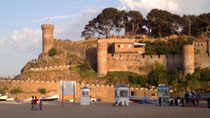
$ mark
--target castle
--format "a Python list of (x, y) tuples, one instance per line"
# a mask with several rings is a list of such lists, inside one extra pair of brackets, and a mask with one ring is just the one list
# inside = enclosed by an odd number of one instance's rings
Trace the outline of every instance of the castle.
[(183, 46), (183, 55), (142, 55), (145, 51), (145, 43), (136, 43), (136, 39), (119, 39), (115, 38), (111, 39), (101, 39), (97, 40), (97, 48), (85, 46), (86, 45), (78, 45), (73, 42), (68, 43), (68, 45), (64, 45), (61, 40), (54, 39), (53, 35), (54, 25), (46, 24), (42, 25), (43, 41), (42, 53), (47, 53), (52, 47), (64, 49), (80, 57), (85, 60), (89, 61), (91, 65), (97, 65), (97, 72), (99, 76), (106, 76), (107, 72), (114, 71), (128, 71), (137, 73), (143, 75), (149, 74), (152, 70), (155, 64), (158, 63), (162, 65), (170, 71), (178, 68), (183, 69), (184, 75), (188, 74), (188, 73), (192, 74), (196, 68), (210, 68), (210, 41), (197, 41), (192, 44), (188, 44)]

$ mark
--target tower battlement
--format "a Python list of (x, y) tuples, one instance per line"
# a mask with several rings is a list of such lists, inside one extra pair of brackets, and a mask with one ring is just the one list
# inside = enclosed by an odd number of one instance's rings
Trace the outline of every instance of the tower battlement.
[(42, 30), (54, 30), (54, 25), (50, 24), (44, 24), (41, 26)]

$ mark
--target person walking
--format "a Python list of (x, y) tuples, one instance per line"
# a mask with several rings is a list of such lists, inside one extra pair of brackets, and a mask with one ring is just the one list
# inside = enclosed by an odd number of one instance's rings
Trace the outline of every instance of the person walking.
[(175, 105), (178, 106), (178, 101), (177, 98), (178, 100), (178, 95), (176, 91), (175, 90), (174, 97)]
[(184, 107), (184, 99), (185, 95), (183, 90), (180, 94), (181, 104), (182, 102), (182, 107)]
[(34, 96), (32, 96), (31, 105), (31, 110), (34, 110)]
[(189, 92), (187, 91), (185, 95), (186, 104), (190, 105), (189, 104), (190, 96), (189, 97)]
[(33, 104), (34, 102), (34, 110), (38, 110), (37, 104), (38, 100), (36, 96), (35, 97)]
[(39, 110), (42, 110), (42, 101), (44, 100), (40, 99), (39, 106)]
[(197, 105), (199, 105), (200, 95), (200, 93), (198, 91), (196, 94), (196, 99)]
[(192, 93), (192, 100), (193, 106), (195, 106), (195, 102), (196, 98), (194, 90)]

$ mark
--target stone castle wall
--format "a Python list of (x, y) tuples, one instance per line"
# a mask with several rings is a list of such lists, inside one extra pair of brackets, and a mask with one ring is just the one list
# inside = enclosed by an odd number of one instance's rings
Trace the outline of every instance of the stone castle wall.
[(207, 54), (203, 55), (195, 54), (195, 68), (202, 68), (200, 69), (206, 68), (210, 68), (210, 56)]
[(129, 55), (113, 54), (109, 54), (108, 57), (108, 71), (129, 71), (137, 73), (143, 75), (147, 75), (150, 71), (151, 73), (152, 68), (154, 67), (155, 63), (158, 63), (166, 67), (166, 56), (164, 55)]
[(88, 60), (86, 61), (90, 62), (91, 65), (93, 65), (97, 63), (97, 52), (96, 48), (94, 48), (90, 46), (81, 44), (77, 44), (77, 43), (66, 40), (56, 39), (54, 39), (54, 46), (56, 49), (60, 49), (65, 50), (79, 57), (84, 60)]
[(167, 55), (166, 59), (167, 57), (167, 69), (170, 71), (172, 71), (176, 69), (183, 69), (183, 55)]
[[(57, 82), (53, 81), (22, 81), (16, 80), (10, 81), (0, 80), (0, 85), (4, 85), (8, 86), (9, 90), (13, 90), (15, 88), (20, 88), (23, 92), (24, 93), (14, 94), (10, 94), (9, 92), (9, 97), (13, 97), (19, 99), (27, 99), (31, 97), (32, 96), (36, 96), (39, 98), (42, 96), (49, 96), (57, 94), (59, 94), (59, 100), (61, 100), (60, 86), (60, 82), (58, 80)], [(91, 84), (77, 83), (76, 86), (76, 102), (79, 102), (80, 100), (81, 93), (80, 92), (82, 87), (87, 86), (89, 89), (90, 87), (90, 94), (91, 98), (96, 98), (98, 95), (98, 98), (100, 98), (102, 102), (114, 102), (114, 85), (99, 85)], [(157, 94), (157, 90), (149, 90), (146, 88), (130, 88), (130, 94), (132, 90), (133, 92), (134, 90), (134, 95), (143, 97), (145, 92), (146, 96), (151, 96), (151, 94), (155, 93), (156, 96)], [(47, 94), (45, 95), (40, 94), (37, 90), (41, 88), (45, 88), (47, 92)], [(64, 98), (66, 100), (73, 98), (73, 96), (71, 95), (65, 95)]]
[(68, 67), (73, 67), (77, 65), (60, 65), (58, 66), (52, 66), (41, 68), (31, 68), (27, 71), (46, 71), (59, 70), (66, 70), (70, 68)]
[(194, 64), (195, 59), (194, 58), (194, 45), (190, 44), (186, 45), (184, 45), (183, 48), (183, 67), (184, 75), (187, 75), (188, 73), (192, 74), (193, 73), (195, 69)]

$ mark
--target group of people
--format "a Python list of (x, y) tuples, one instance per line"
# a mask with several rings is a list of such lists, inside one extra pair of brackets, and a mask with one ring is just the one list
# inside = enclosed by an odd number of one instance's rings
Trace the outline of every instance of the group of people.
[(37, 98), (36, 96), (32, 96), (31, 105), (31, 110), (38, 110), (38, 101), (39, 101), (39, 110), (42, 110), (42, 99), (40, 99), (40, 102)]
[(174, 95), (174, 101), (176, 106), (178, 106), (178, 99), (180, 99), (180, 101), (182, 105), (182, 106), (189, 105), (191, 101), (193, 104), (193, 106), (195, 106), (197, 102), (197, 106), (199, 104), (200, 96), (199, 92), (194, 92), (196, 91), (191, 92), (187, 91), (186, 93), (182, 92), (178, 94), (175, 90)]

